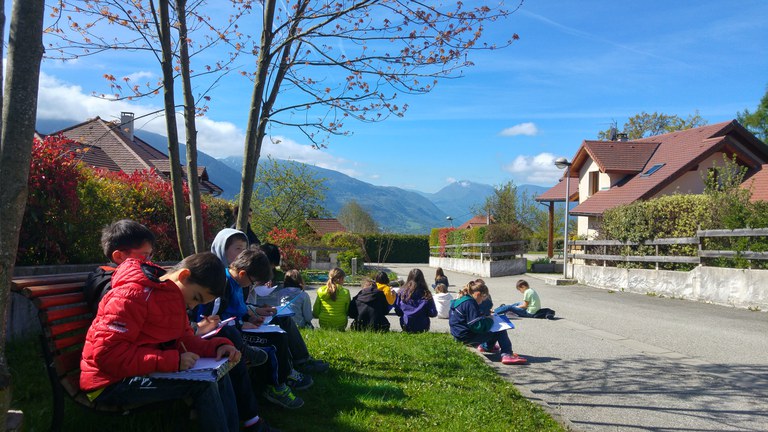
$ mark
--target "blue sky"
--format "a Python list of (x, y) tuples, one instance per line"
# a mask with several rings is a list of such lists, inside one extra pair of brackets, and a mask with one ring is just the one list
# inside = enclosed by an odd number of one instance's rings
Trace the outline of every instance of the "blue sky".
[[(353, 135), (331, 139), (327, 149), (313, 150), (300, 132), (284, 128), (271, 131), (282, 143), (266, 146), (265, 151), (279, 158), (293, 159), (335, 169), (371, 183), (434, 192), (456, 179), (496, 185), (512, 180), (517, 184), (554, 185), (560, 173), (551, 163), (558, 156), (572, 157), (583, 139), (593, 139), (615, 119), (621, 127), (628, 117), (643, 111), (687, 116), (697, 111), (711, 123), (733, 119), (738, 111), (755, 108), (768, 87), (768, 0), (707, 1), (526, 1), (521, 9), (504, 22), (488, 27), (489, 40), (501, 42), (516, 32), (521, 38), (507, 49), (474, 54), (475, 67), (465, 70), (463, 79), (441, 81), (431, 94), (399, 99), (411, 106), (405, 118), (394, 118), (378, 124), (346, 123)], [(97, 115), (112, 120), (122, 111), (148, 112), (160, 107), (161, 99), (134, 102), (109, 102), (90, 97), (91, 92), (107, 92), (103, 73), (153, 80), (159, 75), (156, 64), (127, 54), (106, 54), (64, 63), (44, 61), (38, 117), (81, 120)], [(200, 123), (200, 149), (214, 156), (241, 155), (251, 89), (250, 81), (231, 76), (215, 91), (209, 112)], [(163, 134), (163, 118), (136, 123), (138, 128)]]

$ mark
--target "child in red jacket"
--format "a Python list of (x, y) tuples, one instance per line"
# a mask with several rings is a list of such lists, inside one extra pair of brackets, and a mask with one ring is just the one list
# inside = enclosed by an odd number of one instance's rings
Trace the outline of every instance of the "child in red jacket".
[(139, 259), (129, 258), (119, 266), (112, 277), (111, 288), (99, 305), (97, 314), (87, 334), (81, 361), (80, 387), (94, 403), (112, 406), (125, 406), (186, 398), (193, 399), (202, 431), (238, 431), (238, 413), (229, 377), (225, 376), (217, 382), (158, 379), (146, 376), (154, 372), (170, 372), (190, 369), (199, 357), (228, 357), (233, 361), (239, 361), (240, 353), (227, 338), (214, 338), (206, 340), (194, 335), (187, 318), (186, 308), (209, 302), (222, 294), (226, 284), (223, 265), (217, 257), (209, 252), (190, 256), (167, 272), (161, 268)]

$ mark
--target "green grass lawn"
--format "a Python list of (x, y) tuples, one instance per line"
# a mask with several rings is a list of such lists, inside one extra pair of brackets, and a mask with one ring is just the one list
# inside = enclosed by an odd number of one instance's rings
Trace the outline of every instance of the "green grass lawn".
[[(331, 364), (329, 373), (314, 376), (315, 384), (309, 389), (297, 392), (307, 403), (300, 410), (288, 410), (263, 402), (261, 410), (270, 423), (286, 431), (466, 431), (481, 428), (510, 431), (558, 431), (563, 429), (538, 406), (524, 399), (510, 383), (504, 381), (482, 359), (451, 339), (449, 335), (433, 333), (412, 335), (395, 332), (384, 334), (313, 330), (304, 333), (311, 353)], [(50, 388), (37, 349), (34, 341), (14, 342), (8, 345), (9, 364), (12, 370), (14, 393), (13, 407), (24, 410), (27, 430), (46, 430), (50, 414)], [(68, 404), (65, 430), (153, 431), (170, 429), (174, 414), (150, 412), (130, 418), (95, 415)], [(525, 367), (510, 366), (521, 373), (525, 373)], [(175, 417), (183, 415), (181, 407)]]

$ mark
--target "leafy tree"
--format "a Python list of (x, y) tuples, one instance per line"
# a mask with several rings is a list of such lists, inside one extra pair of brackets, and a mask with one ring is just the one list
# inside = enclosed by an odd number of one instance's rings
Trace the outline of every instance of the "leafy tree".
[[(326, 189), (324, 178), (314, 178), (307, 165), (290, 162), (279, 163), (269, 157), (267, 162), (260, 169), (256, 179), (256, 187), (253, 193), (253, 213), (252, 226), (257, 233), (266, 233), (275, 228), (291, 230), (296, 229), (300, 235), (309, 232), (305, 222), (307, 218), (326, 216), (327, 212), (321, 205), (325, 198), (324, 193)], [(238, 212), (242, 214), (248, 212)]]
[(480, 209), (476, 209), (476, 213), (490, 214), (493, 218), (494, 222), (500, 224), (514, 224), (518, 223), (518, 207), (517, 188), (513, 181), (507, 183), (496, 187), (493, 194), (486, 198), (485, 202)]
[(379, 231), (376, 223), (370, 214), (361, 206), (355, 200), (351, 200), (340, 209), (337, 218), (350, 232), (364, 234), (376, 233)]
[(768, 142), (768, 89), (767, 89), (758, 106), (753, 113), (746, 109), (743, 112), (737, 113), (737, 120), (758, 138), (764, 142)]
[[(23, 215), (27, 199), (29, 170), (35, 125), (40, 66), (44, 50), (42, 41), (44, 9), (44, 0), (18, 0), (13, 2), (6, 60), (5, 78), (0, 69), (0, 81), (4, 81), (4, 89), (0, 96), (2, 120), (0, 124), (0, 175), (2, 182), (0, 189), (0, 321), (0, 411), (0, 424), (4, 429), (11, 399), (10, 376), (6, 359), (6, 316), (8, 309), (8, 302)], [(0, 1), (0, 54), (3, 59), (5, 19), (5, 1)]]
[[(676, 115), (669, 115), (655, 112), (651, 114), (642, 112), (628, 119), (623, 128), (622, 133), (626, 134), (629, 140), (638, 139), (701, 126), (706, 125), (707, 121), (701, 117), (698, 110), (693, 114), (688, 116), (687, 118), (683, 118)], [(611, 139), (613, 134), (612, 128), (598, 133), (598, 139), (605, 140)]]
[[(495, 49), (495, 45), (482, 42), (482, 37), (487, 25), (512, 14), (501, 5), (490, 7), (483, 4), (467, 7), (461, 1), (423, 2), (397, 0), (365, 0), (350, 2), (331, 2), (312, 0), (285, 0), (278, 9), (276, 0), (264, 0), (260, 42), (249, 49), (257, 56), (255, 72), (247, 75), (254, 82), (246, 135), (239, 208), (248, 208), (262, 146), (269, 124), (297, 127), (314, 145), (323, 146), (325, 137), (346, 134), (345, 123), (351, 119), (367, 122), (381, 121), (391, 116), (402, 116), (409, 106), (398, 102), (398, 93), (421, 94), (430, 92), (440, 79), (459, 77), (462, 70), (473, 64), (466, 57), (471, 51)], [(247, 220), (246, 213), (239, 213), (237, 227), (245, 227)], [(518, 35), (512, 35), (503, 45), (508, 46)]]

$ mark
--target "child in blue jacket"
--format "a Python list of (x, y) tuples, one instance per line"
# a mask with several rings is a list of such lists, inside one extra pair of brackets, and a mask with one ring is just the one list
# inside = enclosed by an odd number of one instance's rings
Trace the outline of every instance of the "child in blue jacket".
[(410, 333), (416, 333), (429, 331), (430, 327), (430, 318), (437, 317), (437, 311), (435, 303), (421, 270), (417, 269), (412, 269), (409, 274), (406, 283), (397, 295), (394, 305), (395, 312), (400, 318), (400, 323), (403, 331)]
[(513, 353), (511, 341), (505, 331), (490, 332), (490, 329), (494, 322), (493, 318), (481, 312), (480, 304), (489, 297), (489, 291), (483, 281), (478, 279), (469, 283), (459, 293), (457, 299), (452, 302), (449, 318), (450, 333), (456, 340), (469, 345), (478, 346), (478, 350), (485, 353), (492, 353), (497, 342), (501, 352), (501, 363), (506, 364), (525, 364), (528, 360)]

